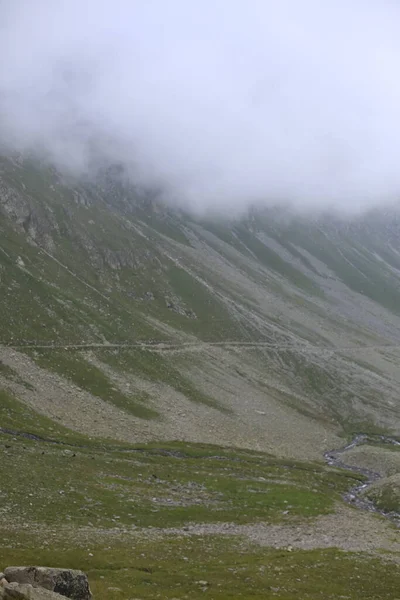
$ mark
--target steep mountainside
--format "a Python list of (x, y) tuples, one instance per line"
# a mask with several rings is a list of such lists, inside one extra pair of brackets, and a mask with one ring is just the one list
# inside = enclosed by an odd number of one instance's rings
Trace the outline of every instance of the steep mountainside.
[(399, 588), (400, 444), (399, 368), (400, 348), (400, 231), (397, 212), (370, 214), (353, 221), (292, 215), (286, 210), (251, 210), (243, 219), (200, 219), (170, 208), (124, 183), (114, 171), (102, 175), (96, 183), (69, 179), (45, 165), (4, 157), (0, 162), (0, 444), (3, 475), (0, 491), (0, 564), (55, 566), (84, 569), (96, 600), (119, 600), (123, 598), (305, 598), (394, 599)]
[(134, 442), (152, 439), (182, 439), (254, 448), (301, 458), (321, 458), (323, 451), (340, 443), (339, 435), (362, 431), (400, 433), (399, 372), (400, 346), (400, 217), (396, 211), (344, 221), (330, 217), (307, 218), (275, 210), (251, 211), (245, 218), (233, 220), (200, 219), (166, 207), (132, 189), (110, 173), (95, 184), (69, 180), (48, 167), (16, 158), (0, 160), (0, 289), (2, 308), (0, 327), (0, 382), (4, 401), (15, 407), (20, 402), (80, 433)]

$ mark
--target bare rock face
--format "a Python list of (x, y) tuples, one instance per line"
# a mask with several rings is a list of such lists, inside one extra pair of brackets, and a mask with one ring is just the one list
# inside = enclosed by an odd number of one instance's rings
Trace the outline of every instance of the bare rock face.
[(34, 589), (41, 588), (51, 591), (74, 600), (91, 600), (92, 596), (86, 574), (81, 571), (77, 570), (42, 567), (9, 567), (3, 572), (8, 583), (27, 584), (31, 585)]

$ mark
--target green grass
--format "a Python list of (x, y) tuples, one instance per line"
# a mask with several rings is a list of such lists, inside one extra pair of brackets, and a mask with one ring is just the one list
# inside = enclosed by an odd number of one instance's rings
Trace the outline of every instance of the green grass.
[[(387, 428), (378, 425), (370, 421), (363, 419), (354, 417), (353, 419), (348, 421), (342, 420), (341, 423), (342, 427), (342, 431), (341, 435), (346, 437), (350, 440), (356, 435), (362, 433), (371, 436), (368, 441), (368, 444), (375, 444), (379, 445), (378, 441), (374, 442), (374, 436), (384, 435), (387, 436), (391, 436), (391, 431)], [(385, 445), (384, 447), (389, 449), (389, 445)]]
[(390, 481), (382, 484), (381, 488), (369, 491), (368, 496), (374, 503), (377, 507), (385, 512), (394, 512), (400, 515), (400, 481), (393, 483)]
[(158, 413), (144, 404), (148, 396), (142, 393), (137, 393), (128, 395), (121, 392), (99, 368), (89, 363), (85, 358), (83, 352), (75, 351), (37, 349), (33, 352), (28, 352), (40, 366), (56, 372), (74, 382), (77, 386), (106, 401), (111, 403), (124, 410), (138, 417), (147, 419), (156, 418)]
[(304, 600), (345, 598), (351, 600), (395, 600), (400, 586), (400, 573), (398, 565), (362, 554), (347, 553), (332, 549), (301, 551), (276, 550), (249, 545), (234, 538), (210, 537), (162, 538), (151, 540), (139, 536), (122, 540), (112, 535), (106, 536), (99, 542), (93, 534), (81, 540), (67, 534), (63, 540), (53, 538), (49, 546), (40, 545), (40, 537), (26, 531), (20, 534), (20, 546), (16, 547), (15, 538), (5, 530), (1, 532), (3, 543), (0, 549), (0, 565), (27, 564), (83, 569), (88, 575), (95, 600), (163, 598), (169, 599), (202, 598), (228, 599), (241, 598), (293, 600), (297, 598)]
[[(9, 391), (0, 387), (0, 427), (14, 432), (17, 434), (32, 434), (39, 437), (56, 441), (61, 443), (100, 447), (102, 441), (99, 437), (94, 441), (85, 436), (71, 430), (32, 409), (26, 404), (20, 401)], [(24, 438), (21, 437), (20, 442), (25, 444)], [(6, 441), (8, 439), (6, 435), (2, 440)]]
[[(220, 302), (210, 290), (207, 286), (210, 284), (210, 273), (204, 273), (204, 280), (208, 279), (206, 286), (197, 280), (185, 270), (173, 265), (168, 270), (168, 281), (174, 293), (181, 298), (187, 307), (193, 310), (197, 318), (192, 320), (185, 318), (185, 322), (182, 321), (182, 317), (179, 319), (182, 329), (187, 329), (198, 335), (200, 339), (206, 339), (210, 341), (217, 341), (229, 336), (236, 327), (225, 305)], [(170, 311), (171, 317), (178, 318), (178, 316)]]
[[(82, 436), (76, 441), (66, 438), (63, 431), (53, 430), (52, 438), (60, 434), (67, 446), (2, 435), (0, 440), (9, 447), (2, 460), (4, 470), (13, 469), (13, 477), (2, 483), (2, 510), (12, 510), (16, 519), (28, 519), (54, 525), (60, 521), (81, 526), (92, 524), (110, 528), (116, 523), (120, 526), (158, 527), (181, 526), (193, 522), (229, 522), (244, 523), (261, 521), (286, 522), (332, 512), (335, 501), (360, 478), (351, 474), (330, 469), (318, 464), (278, 460), (265, 454), (180, 443), (132, 447), (102, 442), (86, 444)], [(29, 412), (23, 415), (25, 432), (33, 418)], [(21, 406), (7, 411), (15, 418)], [(65, 455), (65, 447), (76, 455)]]
[(56, 424), (50, 419), (41, 415), (23, 403), (18, 401), (11, 393), (4, 389), (0, 389), (0, 426), (4, 428), (11, 429), (19, 431), (22, 427), (24, 431), (40, 435), (46, 435), (55, 430), (58, 434), (67, 430), (58, 426), (56, 430)]
[[(365, 248), (375, 249), (379, 255), (386, 250), (387, 245), (381, 242), (374, 248), (374, 241), (371, 236), (365, 237), (359, 233), (351, 237), (342, 234), (339, 240), (335, 240), (336, 232), (329, 230), (329, 226), (325, 222), (320, 229), (306, 223), (300, 224), (296, 222), (296, 226), (290, 226), (283, 232), (291, 242), (305, 249), (312, 255), (316, 256), (342, 281), (353, 291), (366, 296), (395, 314), (399, 314), (399, 304), (400, 298), (398, 282), (392, 270), (389, 270), (385, 264), (377, 260), (373, 253)], [(392, 263), (399, 269), (400, 264), (397, 256), (393, 251), (390, 255)]]
[(10, 379), (12, 380), (16, 375), (16, 371), (1, 361), (0, 362), (0, 376), (2, 376), (6, 378), (6, 379)]
[(31, 384), (18, 375), (18, 374), (15, 370), (4, 363), (0, 359), (0, 377), (2, 377), (9, 381), (17, 383), (23, 386), (28, 389), (33, 390), (34, 388)]
[[(398, 466), (392, 475), (382, 480), (367, 490), (367, 495), (374, 503), (378, 508), (386, 512), (394, 512), (400, 514), (400, 476)], [(388, 444), (383, 444), (378, 447), (395, 452), (400, 452), (400, 448), (397, 446), (391, 446)]]
[[(361, 342), (376, 333), (375, 325), (345, 321), (336, 310), (336, 301), (321, 289), (327, 276), (299, 251), (303, 248), (325, 265), (351, 289), (372, 297), (383, 305), (393, 307), (398, 294), (396, 277), (364, 247), (360, 235), (355, 236), (353, 249), (345, 227), (338, 237), (330, 223), (312, 225), (299, 219), (295, 227), (276, 220), (272, 211), (239, 221), (202, 222), (157, 204), (154, 211), (150, 203), (115, 180), (110, 188), (61, 180), (53, 170), (26, 160), (20, 168), (0, 158), (0, 175), (5, 184), (22, 196), (19, 208), (26, 218), (19, 229), (15, 223), (16, 218), (0, 215), (0, 293), (4, 317), (0, 323), (0, 343), (12, 345), (33, 343), (58, 344), (117, 342), (134, 343), (142, 340), (175, 341), (185, 334), (205, 341), (238, 340), (271, 340), (285, 337), (325, 345), (330, 344), (323, 330), (343, 333), (344, 343), (358, 331)], [(267, 370), (305, 397), (296, 408), (308, 415), (317, 410), (335, 425), (359, 424), (351, 408), (363, 403), (371, 414), (379, 414), (385, 381), (385, 368), (370, 390), (362, 389), (359, 383), (369, 365), (358, 366), (348, 360), (349, 369), (336, 369), (334, 360), (323, 364), (311, 358), (308, 364), (297, 350), (274, 359), (272, 352), (259, 367), (260, 375)], [(115, 390), (103, 373), (83, 363), (57, 357), (41, 357), (42, 363), (104, 399), (145, 418), (155, 417), (144, 395), (129, 396)], [(125, 367), (145, 379), (170, 385), (193, 401), (227, 411), (217, 399), (197, 389), (172, 360), (132, 354), (132, 362)], [(265, 234), (279, 243), (294, 257), (294, 262), (272, 250), (264, 240)], [(384, 241), (379, 253), (395, 268), (399, 261)], [(167, 297), (187, 313), (182, 314), (165, 306)], [(189, 243), (195, 237), (204, 248), (204, 255)], [(210, 247), (210, 261), (204, 260), (208, 243)], [(120, 355), (114, 362), (131, 362)], [(366, 274), (367, 287), (363, 293), (364, 278), (359, 271)], [(28, 242), (27, 233), (35, 237), (35, 244)], [(354, 378), (346, 377), (346, 372), (358, 372)]]
[[(223, 536), (189, 536), (184, 528), (180, 534), (161, 535), (156, 528), (184, 527), (190, 523), (251, 523), (298, 524), (333, 510), (333, 503), (356, 481), (351, 475), (318, 464), (279, 460), (267, 454), (207, 445), (175, 443), (132, 446), (86, 440), (81, 436), (75, 448), (62, 428), (56, 429), (51, 423), (3, 396), (1, 418), (8, 414), (8, 424), (15, 426), (18, 419), (25, 429), (48, 431), (65, 443), (59, 445), (0, 434), (0, 447), (3, 446), (2, 467), (14, 475), (3, 479), (0, 497), (0, 567), (15, 564), (47, 565), (82, 569), (87, 572), (96, 600), (120, 598), (200, 598), (206, 596), (214, 598), (293, 598), (336, 597), (344, 593), (350, 598), (374, 598), (379, 588), (381, 598), (390, 598), (399, 581), (398, 571), (393, 565), (362, 556), (330, 550), (298, 551), (276, 550), (254, 546), (242, 539)], [(8, 520), (12, 516), (12, 530)]]
[[(235, 325), (223, 307), (210, 291), (185, 271), (176, 267), (159, 247), (160, 240), (157, 232), (165, 230), (167, 236), (188, 246), (179, 220), (160, 216), (140, 225), (146, 232), (146, 237), (138, 234), (134, 227), (138, 224), (134, 211), (126, 216), (109, 203), (109, 199), (100, 199), (94, 188), (86, 190), (78, 188), (76, 192), (88, 198), (88, 205), (80, 205), (76, 201), (71, 188), (55, 183), (54, 174), (30, 163), (19, 170), (8, 168), (2, 175), (10, 186), (23, 195), (29, 194), (35, 205), (35, 215), (41, 223), (41, 228), (54, 242), (50, 252), (56, 260), (27, 242), (26, 237), (16, 232), (4, 218), (0, 218), (0, 271), (0, 290), (4, 312), (9, 315), (8, 321), (0, 324), (0, 342), (21, 344), (28, 341), (50, 342), (62, 340), (67, 343), (108, 340), (129, 341), (143, 339), (164, 339), (165, 335), (147, 323), (146, 316), (151, 315), (177, 328), (209, 338), (233, 331)], [(178, 293), (180, 304), (185, 304), (189, 314), (194, 310), (197, 315), (197, 320), (167, 309), (165, 298)], [(150, 302), (142, 301), (147, 292), (151, 292), (156, 300)], [(25, 268), (18, 267), (17, 256), (23, 260)], [(24, 227), (29, 231), (30, 222), (28, 217)], [(39, 234), (39, 246), (44, 243)]]
[[(15, 564), (31, 564), (77, 568), (87, 571), (95, 600), (163, 598), (276, 598), (287, 599), (345, 598), (366, 600), (395, 598), (400, 585), (399, 567), (386, 559), (334, 550), (276, 550), (251, 544), (243, 538), (215, 535), (190, 535), (189, 524), (252, 524), (263, 523), (293, 527), (312, 522), (317, 516), (331, 513), (344, 492), (363, 477), (320, 464), (278, 459), (271, 455), (254, 451), (178, 442), (131, 445), (91, 439), (74, 433), (31, 410), (3, 390), (0, 394), (0, 422), (2, 427), (52, 438), (56, 443), (27, 439), (17, 435), (0, 434), (3, 471), (13, 476), (3, 477), (0, 495), (0, 568)], [(164, 530), (179, 527), (181, 532), (167, 535)]]
[(177, 365), (177, 358), (144, 349), (139, 349), (123, 348), (115, 350), (103, 349), (96, 351), (96, 355), (103, 361), (122, 373), (130, 373), (144, 378), (151, 382), (160, 382), (170, 386), (193, 402), (200, 403), (227, 413), (231, 411), (215, 399), (202, 392), (191, 382), (189, 378), (179, 372)]
[[(135, 392), (128, 395), (119, 391), (101, 369), (89, 363), (85, 358), (85, 352), (78, 349), (37, 349), (24, 351), (32, 357), (39, 366), (51, 370), (72, 381), (81, 388), (101, 398), (138, 417), (148, 419), (155, 418), (159, 415), (155, 410), (145, 405), (149, 397), (146, 392)], [(149, 381), (167, 384), (192, 401), (229, 413), (229, 409), (216, 400), (197, 389), (185, 375), (181, 374), (175, 366), (177, 360), (149, 350), (128, 348), (114, 349), (93, 349), (93, 354), (106, 364), (112, 367), (117, 374), (132, 374)]]
[(312, 296), (324, 296), (323, 292), (313, 280), (307, 276), (300, 270), (296, 268), (290, 263), (281, 258), (278, 254), (261, 241), (256, 235), (250, 233), (244, 225), (240, 225), (235, 228), (239, 237), (256, 256), (261, 263), (268, 268), (271, 269), (298, 287)]

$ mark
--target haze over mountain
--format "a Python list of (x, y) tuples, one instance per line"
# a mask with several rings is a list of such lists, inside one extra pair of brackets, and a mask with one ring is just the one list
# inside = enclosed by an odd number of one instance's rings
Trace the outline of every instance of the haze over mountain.
[(92, 172), (105, 163), (122, 164), (133, 182), (159, 189), (172, 202), (201, 211), (209, 208), (223, 213), (244, 210), (252, 204), (293, 203), (296, 207), (335, 208), (350, 212), (399, 199), (400, 182), (398, 159), (400, 147), (400, 87), (397, 76), (400, 48), (397, 29), (400, 7), (391, 0), (318, 2), (314, 0), (254, 1), (224, 0), (188, 3), (181, 0), (140, 2), (127, 0), (59, 0), (3, 0), (0, 7), (0, 120), (2, 142), (11, 147), (39, 150), (62, 168)]
[[(393, 600), (399, 590), (400, 456), (400, 179), (398, 165), (400, 139), (397, 26), (400, 9), (395, 2), (211, 1), (0, 0), (0, 387), (0, 445), (4, 475), (0, 491), (0, 563), (74, 566), (86, 570), (97, 600), (129, 598), (336, 598)], [(0, 578), (0, 599), (21, 592)]]
[[(221, 443), (254, 446), (289, 455), (320, 456), (343, 432), (382, 429), (396, 433), (400, 431), (396, 363), (399, 343), (400, 269), (397, 150), (400, 134), (397, 118), (397, 80), (393, 75), (399, 48), (394, 26), (399, 9), (392, 2), (344, 3), (324, 7), (310, 0), (299, 3), (229, 2), (206, 3), (189, 7), (185, 2), (59, 2), (17, 0), (0, 4), (2, 67), (0, 73), (0, 114), (3, 154), (1, 162), (2, 302), (8, 316), (1, 335), (5, 363), (22, 376), (27, 358), (10, 352), (9, 345), (25, 350), (36, 364), (56, 372), (89, 396), (72, 393), (54, 405), (54, 382), (43, 369), (32, 374), (33, 390), (14, 380), (13, 391), (38, 410), (86, 432), (97, 421), (103, 434), (134, 440), (175, 437), (212, 442), (218, 429)], [(117, 413), (105, 423), (94, 418), (99, 397)], [(168, 344), (166, 348), (147, 348), (155, 341)], [(85, 405), (87, 424), (80, 416)], [(77, 413), (69, 408), (73, 396)]]

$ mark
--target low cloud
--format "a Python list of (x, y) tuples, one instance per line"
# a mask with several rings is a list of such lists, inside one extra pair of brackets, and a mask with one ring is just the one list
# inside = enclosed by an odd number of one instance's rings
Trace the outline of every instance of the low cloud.
[(161, 189), (169, 200), (197, 210), (241, 211), (253, 203), (290, 203), (299, 208), (328, 208), (355, 211), (397, 200), (400, 196), (400, 39), (398, 33), (400, 5), (393, 0), (280, 0), (192, 0), (0, 0), (0, 136), (7, 149), (34, 150), (63, 168), (84, 174), (106, 163), (121, 163), (134, 182)]

